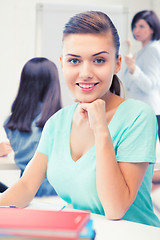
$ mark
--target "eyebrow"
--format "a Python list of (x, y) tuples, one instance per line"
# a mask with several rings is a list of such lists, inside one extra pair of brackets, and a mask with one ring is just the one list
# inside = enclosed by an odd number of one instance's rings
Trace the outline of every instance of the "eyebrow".
[(76, 57), (80, 57), (80, 55), (70, 54), (66, 54), (66, 56), (71, 56)]
[[(103, 53), (107, 53), (108, 54), (110, 53), (106, 51), (103, 51), (96, 53), (91, 56), (96, 56), (102, 54)], [(66, 54), (66, 56), (78, 57), (82, 57), (80, 55), (70, 54)]]
[(102, 54), (103, 53), (107, 53), (108, 54), (110, 53), (106, 51), (103, 51), (99, 52), (91, 56), (96, 56)]

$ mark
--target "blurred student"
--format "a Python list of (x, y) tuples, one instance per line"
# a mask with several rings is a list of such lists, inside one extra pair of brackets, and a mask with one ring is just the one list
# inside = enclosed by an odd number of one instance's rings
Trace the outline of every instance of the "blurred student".
[[(11, 111), (11, 115), (6, 120), (4, 125), (7, 136), (10, 142), (15, 154), (15, 161), (21, 171), (21, 176), (24, 171), (26, 166), (29, 162), (33, 156), (38, 145), (45, 122), (49, 119), (49, 117), (58, 111), (62, 107), (61, 102), (61, 96), (59, 79), (58, 72), (56, 65), (48, 59), (40, 57), (38, 57), (30, 60), (25, 64), (22, 70), (18, 92), (16, 97), (13, 103)], [(36, 196), (44, 196), (55, 195), (56, 193), (54, 189), (50, 184), (46, 177), (38, 190)]]
[(159, 127), (159, 131), (158, 135), (160, 140), (160, 41), (159, 43), (160, 35), (160, 22), (157, 16), (154, 11), (144, 10), (136, 13), (132, 20), (131, 27), (134, 38), (142, 44), (142, 48), (136, 55), (132, 56), (126, 56), (125, 60), (127, 68), (124, 74), (123, 80), (125, 87), (126, 98), (133, 98), (144, 101), (152, 107), (155, 112), (157, 116)]

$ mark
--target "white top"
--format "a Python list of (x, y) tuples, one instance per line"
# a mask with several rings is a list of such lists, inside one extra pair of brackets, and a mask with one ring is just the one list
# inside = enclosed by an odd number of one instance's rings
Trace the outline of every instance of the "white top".
[(156, 115), (160, 115), (160, 43), (157, 41), (151, 41), (143, 48), (137, 53), (136, 60), (136, 68), (133, 74), (130, 73), (127, 68), (125, 72), (122, 80), (124, 84), (126, 98), (132, 98), (144, 101), (152, 107), (156, 114)]

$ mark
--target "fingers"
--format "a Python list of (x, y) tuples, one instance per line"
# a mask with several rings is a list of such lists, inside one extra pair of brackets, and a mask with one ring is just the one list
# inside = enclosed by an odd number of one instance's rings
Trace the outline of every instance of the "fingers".
[(9, 142), (4, 142), (0, 143), (0, 156), (4, 156), (7, 155), (12, 152), (12, 148)]
[(135, 53), (133, 57), (125, 56), (125, 61), (128, 66), (135, 64), (135, 61), (136, 55)]
[(88, 113), (87, 110), (82, 107), (81, 106), (80, 112), (81, 116), (85, 119), (89, 118), (88, 117)]
[(101, 125), (106, 125), (107, 123), (106, 118), (105, 103), (102, 99), (98, 99), (90, 103), (80, 103), (79, 106), (80, 115), (84, 118), (83, 119), (87, 120), (87, 122), (92, 130), (95, 131), (98, 126)]
[(78, 102), (80, 103), (82, 102), (77, 99), (74, 99), (74, 102)]

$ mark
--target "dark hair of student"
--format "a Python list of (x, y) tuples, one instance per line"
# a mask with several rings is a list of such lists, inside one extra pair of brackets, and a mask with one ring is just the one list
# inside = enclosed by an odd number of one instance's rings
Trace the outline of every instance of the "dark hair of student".
[[(30, 60), (25, 64), (22, 70), (21, 74), (20, 83), (17, 95), (13, 103), (11, 110), (11, 115), (6, 127), (12, 130), (18, 130), (24, 132), (31, 132), (31, 126), (32, 122), (35, 118), (37, 116), (41, 113), (40, 119), (37, 123), (37, 127), (43, 128), (44, 124), (49, 118), (52, 115), (62, 107), (61, 100), (61, 95), (59, 79), (58, 71), (56, 65), (51, 61), (46, 58), (37, 57)], [(40, 104), (43, 108), (41, 110)]]
[(160, 21), (158, 17), (154, 11), (145, 10), (141, 11), (135, 14), (135, 15), (132, 20), (131, 25), (132, 33), (136, 23), (141, 19), (145, 20), (149, 26), (153, 31), (152, 40), (159, 40), (160, 38)]
[[(105, 14), (101, 12), (97, 11), (89, 11), (78, 14), (77, 14), (71, 18), (65, 26), (63, 33), (63, 41), (67, 35), (72, 34), (89, 34), (87, 33), (96, 34), (104, 34), (110, 31), (112, 34), (114, 43), (116, 50), (116, 59), (118, 59), (119, 53), (120, 42), (118, 33), (113, 23), (109, 17)], [(115, 76), (114, 74), (110, 90), (110, 91), (118, 95), (120, 95), (120, 81), (116, 74)]]

